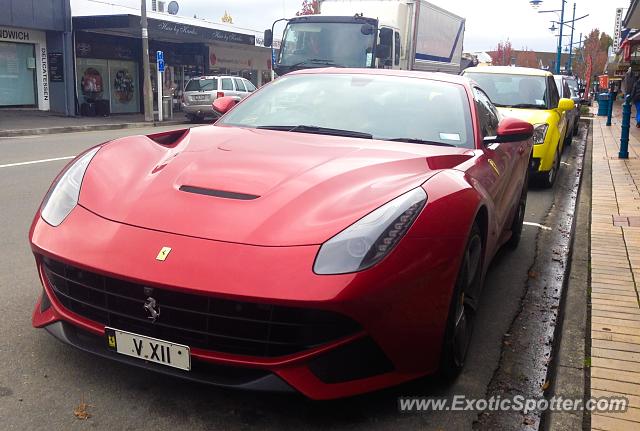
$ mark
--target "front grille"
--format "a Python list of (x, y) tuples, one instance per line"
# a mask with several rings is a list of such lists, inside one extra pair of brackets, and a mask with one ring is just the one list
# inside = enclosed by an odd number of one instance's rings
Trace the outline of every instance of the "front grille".
[(361, 329), (354, 321), (342, 315), (329, 311), (237, 301), (202, 295), (185, 293), (154, 287), (152, 295), (160, 307), (160, 316), (154, 324), (148, 318), (149, 314), (144, 308), (147, 286), (90, 272), (47, 258), (43, 258), (43, 269), (57, 299), (65, 308), (78, 315), (107, 326), (194, 347), (220, 352), (263, 357), (275, 357), (299, 352), (357, 332)]

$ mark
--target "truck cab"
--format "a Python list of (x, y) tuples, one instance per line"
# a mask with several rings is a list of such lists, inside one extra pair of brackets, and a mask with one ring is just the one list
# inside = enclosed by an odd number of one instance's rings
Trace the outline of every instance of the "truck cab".
[[(289, 19), (283, 34), (279, 55), (273, 68), (278, 75), (301, 69), (332, 66), (339, 67), (407, 69), (406, 60), (408, 54), (402, 50), (407, 46), (408, 30), (411, 24), (413, 4), (404, 2), (359, 1), (351, 2), (325, 0), (320, 3), (321, 14), (300, 16)], [(272, 35), (268, 29), (265, 33), (265, 42), (271, 42)], [(365, 13), (369, 15), (378, 18), (366, 17)]]

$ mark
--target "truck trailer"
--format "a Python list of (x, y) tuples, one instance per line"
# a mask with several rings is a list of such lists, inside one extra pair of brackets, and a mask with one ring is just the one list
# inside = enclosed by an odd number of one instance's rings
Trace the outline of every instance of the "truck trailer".
[[(465, 19), (423, 0), (319, 0), (319, 14), (298, 16), (277, 21), (287, 21), (279, 51), (275, 59), (274, 70), (279, 76), (300, 69), (332, 66), (339, 67), (382, 68), (459, 73), (463, 46)], [(264, 46), (271, 46), (273, 39), (273, 28), (265, 31)]]

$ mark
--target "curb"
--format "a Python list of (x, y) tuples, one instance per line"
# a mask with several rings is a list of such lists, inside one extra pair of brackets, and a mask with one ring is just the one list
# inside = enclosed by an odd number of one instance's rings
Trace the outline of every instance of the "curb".
[[(589, 276), (591, 189), (592, 185), (591, 171), (593, 128), (592, 120), (588, 120), (589, 124), (587, 129), (586, 144), (581, 185), (576, 207), (575, 231), (572, 242), (572, 250), (561, 316), (561, 328), (559, 332), (559, 343), (550, 378), (553, 383), (549, 396), (576, 399), (583, 399), (587, 392), (587, 378), (588, 368), (585, 363), (587, 355), (586, 346), (588, 324), (587, 311)], [(543, 422), (545, 430), (583, 430), (586, 424), (584, 412), (554, 411), (547, 411)]]
[(71, 126), (67, 126), (43, 128), (23, 129), (18, 129), (0, 130), (0, 137), (6, 137), (27, 136), (52, 134), (69, 133), (87, 131), (112, 130), (132, 128), (154, 127), (180, 125), (185, 124), (185, 121), (171, 120), (173, 121), (153, 122), (144, 122), (122, 123), (102, 124)]

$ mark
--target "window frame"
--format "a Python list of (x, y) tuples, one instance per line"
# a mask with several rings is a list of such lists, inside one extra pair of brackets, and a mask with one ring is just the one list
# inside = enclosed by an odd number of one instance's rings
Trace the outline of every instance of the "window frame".
[[(234, 77), (233, 80), (235, 88), (236, 86), (236, 91), (244, 92), (248, 92), (246, 89), (246, 87), (241, 77)], [(242, 84), (242, 88), (238, 88), (238, 83)]]
[[(478, 120), (480, 126), (480, 130), (483, 138), (492, 137), (497, 136), (497, 131), (500, 121), (501, 117), (499, 112), (487, 94), (480, 88), (474, 85), (472, 86), (473, 98), (476, 105)], [(485, 134), (485, 127), (483, 124), (485, 117), (481, 113), (482, 110), (486, 110), (491, 116), (495, 117), (495, 121), (494, 134)], [(486, 105), (483, 101), (479, 100), (483, 96), (490, 105)]]

